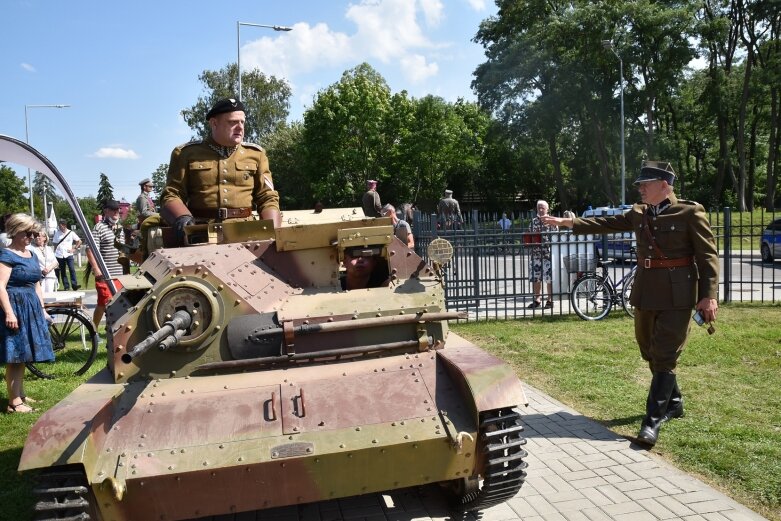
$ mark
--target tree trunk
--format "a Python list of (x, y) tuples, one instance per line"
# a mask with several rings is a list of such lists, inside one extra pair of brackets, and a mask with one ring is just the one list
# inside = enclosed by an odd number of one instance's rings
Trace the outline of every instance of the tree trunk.
[(555, 133), (550, 133), (548, 136), (549, 151), (553, 168), (555, 182), (560, 201), (561, 208), (568, 209), (570, 207), (562, 176), (561, 167), (561, 162), (558, 151)]

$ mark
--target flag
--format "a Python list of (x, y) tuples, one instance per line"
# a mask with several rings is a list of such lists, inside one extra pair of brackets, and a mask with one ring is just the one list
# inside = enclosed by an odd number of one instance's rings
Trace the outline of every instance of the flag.
[(50, 211), (45, 223), (45, 228), (47, 233), (49, 237), (53, 236), (53, 235), (57, 229), (57, 220), (54, 209), (53, 205), (50, 204)]

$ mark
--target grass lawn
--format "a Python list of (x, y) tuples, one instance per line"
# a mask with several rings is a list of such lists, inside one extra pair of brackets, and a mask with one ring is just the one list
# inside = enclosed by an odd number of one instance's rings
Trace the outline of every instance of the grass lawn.
[[(695, 474), (771, 520), (781, 520), (781, 305), (744, 304), (724, 306), (720, 311), (716, 335), (708, 336), (703, 328), (693, 328), (688, 345), (681, 358), (679, 380), (685, 399), (686, 417), (666, 424), (654, 450), (680, 469)], [(573, 316), (501, 322), (482, 322), (454, 325), (453, 330), (511, 363), (522, 380), (622, 435), (634, 436), (640, 426), (650, 374), (639, 355), (633, 336), (632, 320), (616, 312), (600, 322), (584, 322)], [(26, 436), (39, 414), (0, 414), (0, 519), (28, 521), (33, 501), (31, 480), (15, 472)], [(25, 378), (27, 394), (41, 401), (36, 406), (41, 410), (48, 409), (106, 364), (104, 349), (86, 376), (43, 381), (27, 373)], [(4, 408), (7, 402), (4, 394), (0, 404)]]
[[(709, 336), (704, 329), (694, 326), (677, 371), (685, 403), (686, 417), (665, 424), (654, 451), (682, 470), (697, 475), (743, 504), (776, 521), (781, 520), (781, 305), (727, 305), (720, 310), (716, 334)], [(573, 316), (501, 322), (480, 322), (453, 326), (453, 330), (512, 364), (521, 379), (621, 435), (636, 436), (643, 415), (650, 374), (635, 345), (632, 319), (622, 314), (613, 314), (602, 321), (584, 322)]]

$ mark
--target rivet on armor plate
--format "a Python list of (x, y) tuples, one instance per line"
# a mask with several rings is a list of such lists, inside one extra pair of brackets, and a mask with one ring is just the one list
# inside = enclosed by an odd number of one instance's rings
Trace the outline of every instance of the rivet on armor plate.
[(123, 378), (125, 376), (123, 372), (119, 372), (121, 373), (118, 373), (118, 377)]
[(221, 449), (225, 448), (224, 447), (224, 444), (220, 444), (218, 447)]
[(352, 453), (348, 453), (348, 458), (353, 458), (354, 456), (354, 454)]
[(373, 439), (372, 442), (374, 444), (378, 443), (378, 440), (377, 439)]
[(354, 429), (357, 431), (361, 431), (361, 427), (359, 426), (358, 426)]
[(340, 444), (339, 447), (341, 448), (345, 448), (345, 444)]
[(404, 439), (408, 439), (411, 437), (408, 435), (404, 435)]
[(418, 445), (417, 444), (413, 444), (413, 449), (417, 449), (418, 447)]
[(203, 461), (203, 466), (208, 466), (208, 461)]
[(471, 458), (472, 454), (471, 456), (471, 453), (466, 453), (465, 456), (467, 458)]
[(242, 462), (240, 461), (244, 461), (244, 457), (242, 456), (240, 456), (237, 461)]

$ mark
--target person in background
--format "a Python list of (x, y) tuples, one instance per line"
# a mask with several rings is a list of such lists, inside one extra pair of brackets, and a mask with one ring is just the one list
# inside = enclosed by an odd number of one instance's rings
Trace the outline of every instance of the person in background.
[[(80, 289), (81, 286), (77, 283), (76, 273), (73, 255), (75, 251), (81, 244), (81, 240), (76, 233), (68, 228), (68, 221), (61, 218), (58, 222), (58, 228), (55, 232), (52, 238), (52, 243), (58, 263), (59, 276), (61, 277), (61, 286), (66, 292), (72, 287), (74, 291)], [(68, 269), (70, 272), (70, 277), (68, 277)]]
[(368, 217), (381, 217), (382, 205), (379, 195), (376, 190), (377, 184), (377, 180), (366, 180), (367, 191), (362, 195), (362, 207), (364, 214)]
[(35, 256), (39, 264), (42, 276), (41, 285), (43, 293), (52, 293), (56, 291), (58, 286), (58, 279), (56, 273), (58, 266), (58, 262), (55, 256), (54, 251), (48, 243), (48, 236), (43, 227), (39, 227), (37, 236), (28, 247), (28, 248)]
[(452, 196), (453, 191), (447, 188), (444, 192), (444, 196), (439, 201), (437, 207), (439, 224), (442, 229), (461, 229), (463, 221), (458, 201)]
[(625, 214), (590, 218), (566, 218), (544, 217), (544, 224), (571, 227), (574, 233), (581, 234), (634, 231), (637, 243), (637, 270), (630, 297), (634, 310), (635, 337), (642, 357), (648, 363), (652, 376), (646, 404), (646, 411), (637, 438), (638, 443), (648, 446), (656, 445), (661, 426), (664, 422), (683, 416), (683, 398), (676, 379), (677, 361), (684, 348), (690, 330), (692, 307), (697, 310), (705, 323), (716, 321), (719, 262), (715, 239), (704, 208), (698, 203), (677, 198), (672, 188), (676, 177), (670, 162), (645, 161), (634, 184), (638, 187), (642, 203), (633, 205)]
[(8, 395), (7, 413), (29, 413), (35, 410), (29, 405), (37, 401), (25, 395), (23, 380), (26, 362), (43, 362), (55, 360), (47, 322), (51, 320), (45, 310), (40, 282), (41, 272), (38, 260), (27, 248), (38, 234), (39, 224), (31, 217), (25, 214), (14, 214), (6, 222), (6, 230), (11, 240), (9, 246), (0, 250), (0, 362), (6, 365), (5, 378)]
[(551, 251), (549, 233), (556, 231), (555, 227), (544, 224), (543, 218), (547, 215), (549, 208), (548, 202), (539, 199), (536, 204), (537, 214), (532, 220), (528, 228), (529, 236), (535, 239), (531, 244), (529, 262), (530, 281), (533, 285), (534, 301), (527, 307), (532, 309), (542, 307), (542, 284), (546, 284), (548, 299), (545, 304), (545, 308), (553, 308), (553, 297)]
[(216, 103), (206, 115), (211, 131), (210, 137), (204, 140), (198, 140), (176, 147), (171, 154), (166, 184), (160, 198), (160, 217), (175, 228), (179, 242), (184, 243), (184, 227), (194, 224), (231, 220), (252, 220), (253, 206), (261, 218), (273, 220), (275, 228), (281, 225), (279, 194), (275, 191), (267, 157), (263, 148), (255, 144), (243, 142), (245, 127), (245, 108), (241, 101), (234, 99), (222, 99)]
[(154, 186), (150, 178), (146, 178), (139, 182), (142, 191), (135, 201), (135, 207), (139, 224), (143, 222), (147, 218), (157, 214), (155, 203), (151, 196)]
[(386, 217), (390, 217), (393, 223), (394, 231), (395, 236), (401, 240), (409, 249), (414, 249), (414, 238), (409, 224), (404, 219), (399, 219), (394, 206), (390, 204), (387, 204), (382, 207), (382, 215)]
[(122, 287), (116, 277), (123, 275), (123, 268), (119, 261), (119, 252), (115, 243), (124, 244), (124, 232), (119, 222), (120, 206), (117, 200), (109, 200), (104, 203), (101, 220), (93, 228), (92, 234), (99, 252), (109, 273), (103, 273), (100, 268), (92, 251), (87, 248), (87, 258), (95, 280), (95, 287), (97, 294), (97, 304), (94, 310), (93, 321), (96, 332), (105, 312), (105, 308), (112, 295), (105, 277), (111, 277), (116, 290)]

